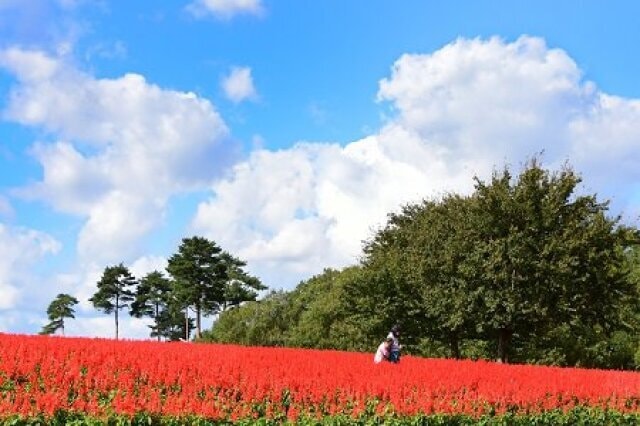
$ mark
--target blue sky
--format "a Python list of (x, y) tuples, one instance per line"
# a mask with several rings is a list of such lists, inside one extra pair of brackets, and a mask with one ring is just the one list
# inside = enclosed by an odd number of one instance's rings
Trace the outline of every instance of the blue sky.
[[(569, 161), (584, 177), (584, 190), (612, 200), (612, 212), (635, 224), (640, 210), (640, 84), (640, 58), (632, 52), (640, 40), (638, 2), (403, 1), (185, 0), (158, 1), (55, 0), (0, 0), (0, 323), (0, 331), (37, 332), (44, 322), (47, 303), (59, 292), (73, 293), (82, 301), (71, 334), (111, 336), (111, 319), (94, 311), (87, 302), (105, 265), (124, 262), (139, 275), (163, 266), (183, 236), (205, 235), (249, 262), (249, 268), (272, 288), (288, 288), (328, 266), (340, 267), (357, 262), (361, 241), (384, 222), (385, 215), (405, 203), (451, 191), (470, 192), (473, 175), (485, 176), (505, 163), (517, 168), (528, 157), (543, 150), (545, 164), (552, 168)], [(145, 336), (145, 323), (131, 320), (121, 332), (127, 337)]]

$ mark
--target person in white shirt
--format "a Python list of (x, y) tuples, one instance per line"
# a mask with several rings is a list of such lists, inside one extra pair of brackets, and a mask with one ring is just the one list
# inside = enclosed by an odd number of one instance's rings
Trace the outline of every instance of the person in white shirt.
[(374, 363), (378, 364), (384, 360), (389, 360), (390, 352), (390, 348), (393, 342), (393, 338), (388, 338), (381, 343), (378, 347), (374, 357)]

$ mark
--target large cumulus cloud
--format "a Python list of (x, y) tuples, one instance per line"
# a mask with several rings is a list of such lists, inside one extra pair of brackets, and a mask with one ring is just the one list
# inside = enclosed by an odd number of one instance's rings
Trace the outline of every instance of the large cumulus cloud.
[(44, 129), (52, 140), (36, 143), (31, 151), (43, 167), (43, 180), (24, 189), (22, 195), (45, 200), (59, 211), (87, 218), (78, 240), (78, 252), (81, 257), (99, 262), (125, 260), (136, 254), (136, 243), (161, 223), (166, 203), (173, 194), (199, 188), (212, 180), (235, 154), (236, 146), (230, 141), (228, 128), (211, 103), (192, 93), (163, 89), (146, 81), (142, 75), (129, 74), (113, 79), (100, 79), (83, 72), (64, 61), (40, 52), (12, 48), (0, 53), (0, 63), (17, 77), (18, 83), (11, 92), (4, 117), (24, 125)]
[(631, 214), (636, 208), (640, 167), (640, 127), (632, 125), (640, 120), (639, 101), (608, 95), (586, 80), (577, 64), (565, 51), (548, 47), (541, 38), (522, 37), (512, 43), (499, 39), (460, 39), (431, 54), (405, 54), (394, 63), (389, 76), (380, 81), (378, 99), (392, 108), (392, 116), (379, 131), (364, 139), (343, 144), (302, 143), (279, 152), (257, 151), (246, 161), (236, 166), (231, 176), (214, 184), (212, 199), (200, 205), (193, 223), (194, 229), (216, 239), (240, 253), (273, 285), (291, 287), (297, 280), (328, 266), (340, 266), (355, 262), (360, 253), (361, 241), (371, 235), (372, 230), (384, 223), (386, 214), (399, 208), (400, 204), (452, 191), (464, 193), (472, 190), (472, 176), (488, 177), (494, 167), (508, 165), (517, 169), (526, 158), (544, 151), (543, 158), (549, 167), (556, 167), (568, 160), (584, 177), (589, 191), (596, 191), (604, 198), (615, 197), (615, 209)]

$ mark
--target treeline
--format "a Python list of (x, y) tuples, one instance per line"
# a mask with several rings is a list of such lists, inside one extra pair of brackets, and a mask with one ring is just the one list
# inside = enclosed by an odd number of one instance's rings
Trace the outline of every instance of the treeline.
[(535, 158), (516, 177), (507, 169), (495, 173), (487, 183), (475, 178), (475, 189), (469, 197), (452, 194), (403, 207), (401, 211), (390, 215), (387, 224), (364, 244), (364, 254), (359, 264), (340, 271), (330, 270), (301, 283), (291, 292), (272, 292), (261, 300), (248, 302), (222, 313), (211, 330), (204, 333), (205, 340), (253, 345), (265, 345), (373, 351), (393, 323), (401, 323), (405, 352), (419, 355), (497, 359), (502, 361), (611, 368), (640, 369), (640, 234), (636, 228), (621, 223), (620, 217), (608, 217), (608, 203), (599, 201), (595, 195), (579, 195), (576, 190), (581, 178), (567, 165), (555, 173), (542, 168)]
[[(259, 292), (266, 289), (259, 279), (249, 274), (244, 270), (246, 263), (220, 248), (215, 242), (198, 236), (183, 239), (178, 251), (168, 260), (167, 275), (156, 270), (139, 279), (133, 276), (128, 267), (122, 264), (106, 267), (97, 285), (97, 291), (89, 300), (97, 310), (114, 315), (116, 340), (119, 335), (119, 316), (122, 309), (135, 318), (149, 317), (154, 321), (150, 327), (150, 336), (167, 340), (189, 339), (191, 331), (195, 329), (196, 339), (201, 336), (203, 316), (214, 315), (245, 302), (255, 300)], [(44, 326), (41, 334), (52, 334), (59, 330), (64, 334), (64, 318), (75, 318), (74, 307), (79, 301), (69, 294), (59, 294), (50, 304), (47, 311), (50, 322)]]

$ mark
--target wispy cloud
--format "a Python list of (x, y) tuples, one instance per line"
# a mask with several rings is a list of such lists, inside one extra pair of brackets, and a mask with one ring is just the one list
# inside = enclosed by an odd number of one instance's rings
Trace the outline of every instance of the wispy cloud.
[(79, 38), (87, 32), (89, 25), (82, 17), (82, 10), (100, 8), (100, 1), (92, 0), (32, 0), (28, 1), (12, 0), (0, 0), (0, 48), (16, 45), (52, 51), (69, 50), (70, 46), (74, 46)]
[(213, 16), (219, 19), (228, 20), (238, 15), (244, 14), (255, 15), (261, 15), (264, 11), (263, 5), (261, 0), (195, 0), (187, 6), (187, 10), (194, 16), (200, 18), (208, 16)]
[(89, 61), (96, 57), (106, 59), (112, 60), (117, 59), (123, 59), (127, 57), (128, 53), (126, 45), (123, 41), (118, 40), (112, 43), (101, 42), (89, 47), (85, 53), (85, 58)]
[(222, 79), (221, 85), (226, 97), (234, 103), (238, 103), (247, 100), (256, 100), (258, 95), (254, 85), (252, 75), (251, 68), (247, 67), (232, 67), (229, 74)]
[(326, 109), (320, 104), (316, 102), (311, 102), (308, 106), (308, 112), (311, 118), (316, 125), (323, 125), (327, 123), (328, 113)]

